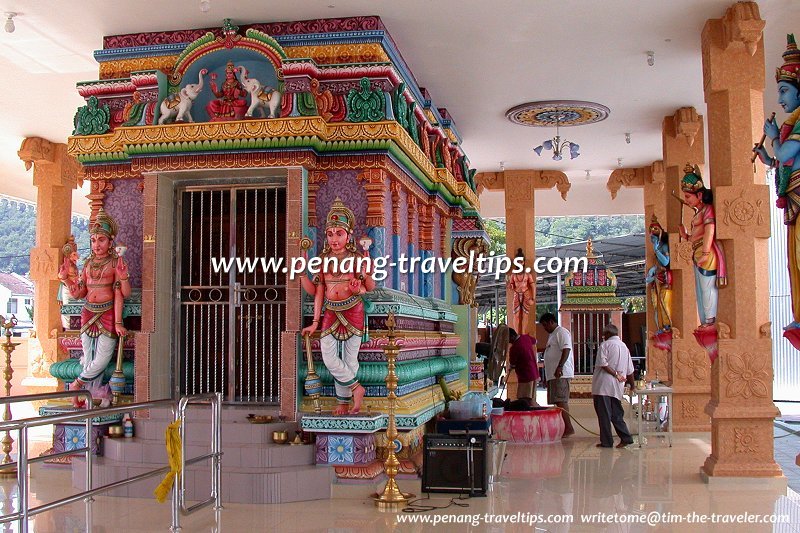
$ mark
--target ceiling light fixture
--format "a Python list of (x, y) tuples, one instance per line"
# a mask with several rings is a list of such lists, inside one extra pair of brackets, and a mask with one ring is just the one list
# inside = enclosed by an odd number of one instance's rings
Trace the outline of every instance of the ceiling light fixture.
[(586, 174), (585, 178), (588, 182), (591, 178), (590, 170), (585, 170)]
[(630, 144), (631, 142), (631, 134), (630, 132), (626, 132), (625, 135), (625, 140), (626, 144)]
[(499, 162), (500, 166), (500, 170), (501, 172), (505, 170), (505, 166), (504, 161), (501, 161)]
[(543, 141), (542, 144), (533, 149), (540, 156), (543, 149), (549, 150), (553, 150), (553, 155), (552, 159), (558, 161), (562, 160), (562, 154), (568, 147), (569, 151), (570, 159), (574, 159), (578, 157), (580, 148), (578, 144), (569, 141), (560, 137), (559, 128), (561, 119), (564, 118), (564, 112), (557, 109), (553, 113), (556, 119), (556, 134), (554, 138)]
[(199, 8), (201, 12), (206, 13), (210, 11), (211, 7), (211, 0), (200, 0), (199, 4)]
[(648, 66), (654, 66), (654, 61), (655, 63), (654, 56), (654, 51), (647, 51), (646, 53)]
[(621, 158), (617, 158), (617, 163), (619, 167), (622, 167), (623, 158), (619, 157)]
[(7, 33), (12, 33), (16, 30), (15, 25), (13, 18), (19, 14), (15, 12), (6, 12), (5, 14), (7, 18), (5, 23), (4, 28)]

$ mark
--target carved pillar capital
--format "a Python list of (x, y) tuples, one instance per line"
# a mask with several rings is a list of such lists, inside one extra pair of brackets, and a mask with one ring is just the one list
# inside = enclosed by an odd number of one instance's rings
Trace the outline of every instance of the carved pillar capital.
[(702, 117), (696, 111), (694, 107), (682, 107), (677, 110), (674, 116), (675, 136), (682, 135), (690, 147), (694, 144), (697, 135), (702, 129)]
[(756, 2), (737, 2), (727, 10), (722, 21), (722, 30), (723, 48), (727, 48), (733, 44), (740, 43), (744, 45), (748, 53), (752, 56), (756, 53), (758, 43), (761, 39), (766, 22), (760, 18), (759, 8)]
[(385, 224), (384, 202), (387, 188), (388, 173), (383, 169), (366, 169), (357, 175), (357, 180), (362, 183), (366, 191), (368, 205), (367, 206), (366, 222), (367, 226), (378, 227), (383, 227)]

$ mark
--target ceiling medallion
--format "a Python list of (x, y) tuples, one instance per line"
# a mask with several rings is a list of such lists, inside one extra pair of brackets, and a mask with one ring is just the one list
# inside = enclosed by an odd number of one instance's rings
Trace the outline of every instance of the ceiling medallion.
[(595, 123), (606, 119), (610, 112), (609, 107), (593, 102), (569, 100), (552, 100), (550, 101), (542, 101), (530, 102), (513, 107), (506, 112), (507, 119), (516, 124), (534, 127), (553, 127), (557, 125), (561, 127), (575, 126)]

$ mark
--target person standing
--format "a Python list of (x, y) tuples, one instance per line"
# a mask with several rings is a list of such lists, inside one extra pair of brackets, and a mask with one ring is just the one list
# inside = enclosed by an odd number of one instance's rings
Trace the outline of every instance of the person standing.
[(535, 388), (536, 384), (539, 379), (539, 375), (535, 352), (536, 340), (528, 334), (519, 335), (513, 328), (509, 328), (509, 335), (510, 353), (509, 358), (512, 370), (516, 372), (518, 380), (517, 393), (517, 399), (522, 400), (527, 402), (529, 406), (534, 406), (538, 405), (535, 398)]
[(572, 341), (570, 332), (565, 328), (558, 325), (556, 317), (551, 313), (545, 313), (540, 318), (539, 322), (549, 334), (546, 348), (544, 353), (545, 371), (547, 382), (547, 395), (548, 403), (561, 408), (565, 427), (563, 437), (567, 437), (575, 433), (569, 415), (570, 380), (574, 377), (574, 365), (572, 353)]
[(596, 358), (592, 384), (593, 405), (597, 415), (600, 432), (600, 443), (596, 446), (607, 448), (613, 447), (613, 436), (611, 432), (612, 424), (621, 441), (616, 447), (622, 448), (633, 443), (633, 439), (624, 420), (624, 412), (621, 401), (623, 397), (624, 383), (628, 382), (632, 391), (634, 387), (634, 368), (631, 356), (627, 347), (618, 336), (618, 328), (612, 324), (607, 324), (603, 330), (604, 342), (600, 345)]

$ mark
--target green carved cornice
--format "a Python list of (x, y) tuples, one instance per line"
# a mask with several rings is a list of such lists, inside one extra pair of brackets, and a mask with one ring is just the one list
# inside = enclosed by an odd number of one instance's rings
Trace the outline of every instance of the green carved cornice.
[(110, 111), (107, 105), (99, 106), (99, 100), (94, 96), (90, 96), (86, 105), (79, 108), (74, 117), (74, 130), (72, 135), (102, 135), (109, 131), (110, 127)]
[(380, 89), (372, 89), (370, 79), (364, 76), (360, 81), (360, 90), (356, 89), (351, 89), (346, 98), (347, 108), (346, 120), (350, 122), (378, 122), (386, 119), (385, 108), (385, 100), (383, 93)]
[[(396, 372), (399, 385), (438, 375), (444, 375), (458, 372), (467, 368), (467, 363), (464, 357), (458, 355), (419, 360), (396, 362)], [(363, 385), (381, 385), (386, 382), (387, 368), (387, 362), (362, 362), (355, 378)], [(323, 365), (315, 365), (316, 371), (324, 384), (333, 384), (333, 378), (327, 368)], [(302, 362), (299, 367), (298, 381), (303, 382), (307, 375), (307, 368), (306, 363)]]

